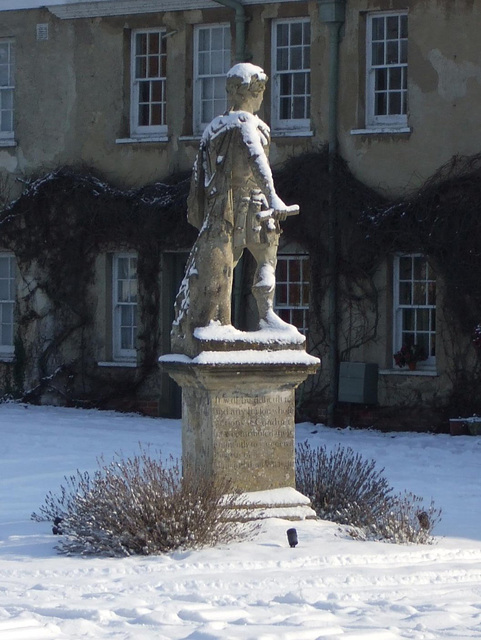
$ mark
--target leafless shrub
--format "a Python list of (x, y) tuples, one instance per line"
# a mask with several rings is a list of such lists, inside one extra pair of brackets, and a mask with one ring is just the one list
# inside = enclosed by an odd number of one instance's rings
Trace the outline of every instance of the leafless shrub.
[(423, 504), (423, 499), (411, 493), (393, 495), (393, 491), (383, 474), (384, 469), (377, 470), (375, 460), (364, 460), (361, 455), (348, 448), (339, 447), (328, 453), (325, 446), (314, 449), (306, 442), (299, 445), (296, 452), (296, 482), (298, 490), (309, 497), (317, 514), (321, 518), (349, 526), (350, 535), (359, 539), (384, 540), (396, 543), (410, 543), (425, 544), (432, 541), (431, 531), (441, 518), (441, 510), (436, 508), (432, 502), (427, 509)]
[(59, 552), (68, 554), (121, 556), (158, 554), (175, 550), (226, 543), (248, 534), (248, 530), (228, 521), (226, 516), (230, 514), (238, 495), (232, 492), (228, 482), (214, 482), (182, 475), (178, 461), (171, 459), (166, 464), (142, 450), (140, 454), (126, 459), (119, 457), (107, 465), (100, 459), (99, 468), (92, 476), (87, 472), (79, 472), (66, 478), (58, 494), (49, 493), (38, 513), (32, 514), (32, 519), (52, 521), (62, 534), (57, 547)]

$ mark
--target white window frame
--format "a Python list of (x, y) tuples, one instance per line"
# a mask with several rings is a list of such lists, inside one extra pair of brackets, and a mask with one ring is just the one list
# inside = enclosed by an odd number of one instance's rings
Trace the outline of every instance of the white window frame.
[[(404, 344), (410, 344), (406, 337), (413, 335), (414, 344), (418, 344), (418, 336), (424, 336), (428, 344), (427, 353), (428, 359), (417, 363), (417, 369), (435, 369), (436, 365), (435, 349), (436, 345), (436, 277), (426, 256), (421, 253), (410, 253), (394, 255), (393, 274), (393, 353), (399, 351)], [(401, 279), (401, 259), (411, 259), (411, 278)], [(414, 265), (414, 259), (421, 259), (425, 262), (426, 268), (424, 276), (417, 276)], [(403, 283), (410, 292), (410, 303), (401, 302)], [(405, 327), (405, 311), (412, 311), (412, 327)], [(427, 326), (420, 327), (421, 313), (428, 315)]]
[[(6, 48), (6, 55), (4, 59), (0, 56), (0, 140), (12, 140), (14, 137), (14, 123), (15, 77), (15, 51), (13, 39), (0, 39), (0, 45)], [(7, 124), (10, 124), (9, 128), (5, 128)], [(6, 122), (7, 117), (10, 123)]]
[[(136, 342), (136, 338), (138, 327), (138, 288), (137, 265), (135, 265), (136, 278), (124, 278), (121, 280), (129, 282), (135, 281), (135, 300), (121, 300), (120, 275), (119, 264), (120, 260), (129, 260), (129, 268), (131, 259), (137, 261), (137, 254), (132, 252), (126, 252), (113, 254), (112, 275), (112, 296), (113, 300), (112, 307), (113, 314), (112, 329), (112, 338), (113, 360), (122, 360), (135, 361), (137, 356)], [(127, 348), (122, 346), (122, 334), (123, 328), (131, 332), (130, 346)], [(130, 308), (130, 313), (133, 314), (132, 321), (128, 324), (122, 324), (123, 309)]]
[[(3, 284), (0, 288), (0, 355), (13, 357), (14, 351), (15, 329), (16, 282), (16, 275), (17, 271), (15, 255), (12, 253), (0, 252), (0, 261), (6, 261), (6, 275), (3, 275), (3, 268), (0, 273), (0, 280)], [(5, 331), (10, 333), (9, 339), (5, 341)]]
[[(297, 327), (299, 331), (305, 335), (309, 328), (310, 275), (310, 262), (309, 255), (296, 253), (284, 254), (280, 253), (277, 257), (276, 280), (276, 293), (274, 305), (274, 309), (277, 315), (287, 322)], [(299, 274), (297, 278), (293, 279), (293, 263), (298, 263), (298, 268), (295, 269)], [(284, 287), (284, 293), (281, 295), (281, 287)], [(281, 271), (285, 271), (285, 277), (283, 277)], [(285, 269), (281, 266), (285, 262)], [(299, 316), (301, 320), (299, 323)]]
[[(408, 109), (407, 81), (408, 67), (408, 23), (407, 12), (403, 11), (396, 12), (374, 12), (367, 15), (366, 49), (366, 128), (390, 127), (394, 129), (407, 127)], [(376, 98), (377, 94), (386, 94), (388, 114), (376, 114)], [(374, 20), (384, 20), (384, 31), (383, 38), (373, 41), (373, 24)], [(387, 21), (396, 18), (398, 22), (398, 37), (390, 40), (387, 36)], [(400, 108), (398, 113), (389, 113), (391, 98), (400, 92)], [(381, 80), (383, 71), (385, 71), (385, 84), (380, 89), (376, 85), (377, 79)], [(383, 57), (382, 63), (372, 54), (376, 43), (379, 49), (377, 54)], [(401, 21), (405, 26), (405, 38), (401, 31)], [(392, 83), (396, 83), (392, 89)], [(396, 74), (400, 76), (397, 80)]]
[[(272, 24), (272, 80), (271, 87), (272, 115), (271, 123), (273, 131), (278, 132), (287, 131), (310, 132), (311, 122), (310, 112), (311, 94), (311, 68), (310, 61), (311, 31), (310, 18), (295, 18), (291, 19), (274, 20)], [(296, 94), (299, 99), (306, 100), (305, 109), (308, 116), (300, 118), (283, 118), (281, 111), (281, 91), (282, 77), (291, 76), (293, 80), (296, 75), (300, 78), (301, 73), (304, 77), (304, 91), (297, 93), (292, 85), (290, 94), (286, 94), (286, 99), (291, 96), (291, 111)], [(295, 46), (291, 44), (291, 37), (292, 25), (302, 24), (302, 42), (299, 46), (302, 60), (299, 68), (292, 67), (292, 50)], [(278, 27), (288, 24), (289, 32), (289, 44), (286, 46), (278, 44)], [(278, 54), (281, 47), (288, 51), (289, 60), (287, 64), (287, 69), (278, 69)], [(305, 25), (309, 25), (309, 44), (305, 40)]]
[[(131, 36), (131, 98), (130, 121), (130, 132), (132, 137), (143, 138), (158, 135), (166, 135), (168, 130), (166, 116), (167, 99), (166, 72), (167, 59), (166, 40), (166, 30), (161, 28), (133, 30)], [(137, 59), (145, 56), (137, 53), (137, 37), (144, 35), (148, 38), (156, 34), (158, 35), (161, 45), (159, 54), (152, 54), (151, 58), (160, 57), (158, 73), (150, 75), (146, 68), (145, 75), (137, 73)], [(148, 110), (154, 104), (160, 105), (161, 111), (161, 123), (144, 125), (139, 124), (141, 104), (147, 105)], [(160, 83), (160, 100), (154, 100), (152, 83), (148, 86), (149, 100), (141, 103), (142, 95), (141, 84), (155, 82)], [(165, 73), (162, 73), (162, 57), (164, 61)], [(152, 114), (149, 113), (149, 120)]]
[[(227, 108), (227, 97), (225, 89), (226, 76), (232, 64), (230, 24), (226, 23), (208, 24), (196, 25), (194, 29), (194, 101), (193, 126), (194, 134), (201, 135), (213, 118), (224, 113)], [(200, 34), (204, 31), (209, 31), (211, 49), (203, 51), (209, 60), (210, 66), (209, 72), (201, 71), (200, 52)], [(212, 49), (212, 31), (222, 29), (223, 33), (223, 47), (219, 50)], [(213, 104), (212, 115), (207, 118), (203, 118), (203, 101), (208, 101)], [(209, 84), (213, 85), (212, 97), (207, 96)], [(217, 63), (212, 71), (212, 62)], [(216, 104), (220, 106), (216, 110)]]

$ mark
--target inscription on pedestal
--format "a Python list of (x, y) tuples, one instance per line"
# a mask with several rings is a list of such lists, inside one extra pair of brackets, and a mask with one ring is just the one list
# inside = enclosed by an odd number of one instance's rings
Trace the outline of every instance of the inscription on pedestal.
[(215, 395), (211, 399), (215, 472), (230, 476), (237, 486), (249, 491), (263, 490), (283, 486), (295, 486), (293, 453), (294, 449), (294, 414), (293, 410), (294, 394), (293, 390), (286, 390), (262, 395), (250, 396)]

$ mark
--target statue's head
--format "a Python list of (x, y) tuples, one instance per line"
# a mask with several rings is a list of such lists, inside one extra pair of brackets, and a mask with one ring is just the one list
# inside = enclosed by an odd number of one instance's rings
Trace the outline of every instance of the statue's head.
[(226, 89), (229, 104), (233, 108), (255, 112), (259, 109), (268, 78), (263, 69), (250, 63), (238, 63), (231, 68), (227, 74)]

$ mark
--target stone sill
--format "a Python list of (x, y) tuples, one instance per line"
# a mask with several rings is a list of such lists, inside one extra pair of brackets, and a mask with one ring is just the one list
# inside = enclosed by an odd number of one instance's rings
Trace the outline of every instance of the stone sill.
[(103, 361), (101, 362), (97, 362), (97, 366), (102, 367), (123, 368), (135, 368), (138, 366), (136, 361)]
[(390, 375), (413, 376), (421, 376), (436, 377), (440, 374), (434, 369), (417, 369), (413, 371), (408, 369), (384, 369), (379, 371), (379, 375)]
[(13, 353), (11, 354), (0, 354), (0, 362), (7, 363), (13, 362), (13, 361), (15, 357)]
[(276, 138), (299, 137), (313, 137), (315, 132), (307, 130), (271, 130), (271, 138)]
[(383, 135), (404, 134), (408, 134), (412, 133), (412, 127), (390, 127), (386, 126), (384, 127), (375, 127), (359, 129), (351, 129), (350, 134), (353, 135)]
[(17, 142), (13, 139), (0, 139), (0, 147), (8, 148), (9, 147), (15, 147), (17, 146)]
[(115, 144), (130, 144), (153, 143), (165, 143), (169, 141), (168, 136), (164, 135), (157, 136), (147, 136), (136, 138), (120, 138), (115, 140)]

